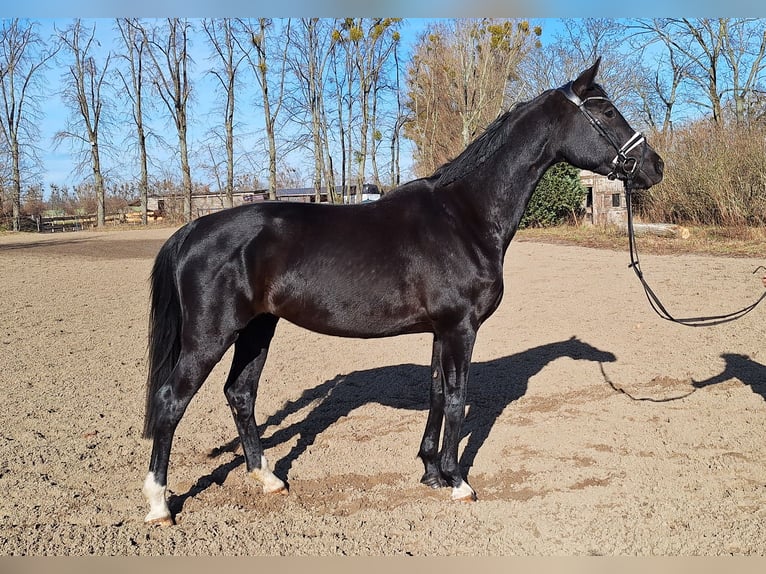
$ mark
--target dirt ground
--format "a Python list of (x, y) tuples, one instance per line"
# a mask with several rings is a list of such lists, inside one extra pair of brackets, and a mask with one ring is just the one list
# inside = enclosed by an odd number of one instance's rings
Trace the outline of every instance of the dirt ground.
[[(482, 327), (475, 349), (460, 461), (480, 499), (472, 504), (450, 502), (448, 489), (434, 491), (418, 483), (423, 469), (416, 455), (426, 417), (431, 337), (418, 335), (368, 341), (324, 337), (281, 322), (264, 373), (256, 411), (268, 456), (278, 475), (289, 480), (290, 496), (264, 496), (247, 478), (234, 424), (222, 393), (229, 353), (193, 401), (176, 434), (169, 475), (170, 504), (178, 523), (173, 528), (147, 527), (142, 489), (151, 443), (142, 439), (149, 272), (153, 257), (171, 229), (89, 233), (0, 235), (0, 553), (7, 555), (687, 555), (766, 555), (766, 303), (736, 323), (706, 328), (681, 327), (654, 316), (623, 252), (515, 241), (507, 253), (505, 297), (497, 313)], [(643, 271), (671, 311), (682, 317), (731, 311), (753, 301), (764, 290), (753, 269), (764, 260), (712, 257), (643, 255)]]

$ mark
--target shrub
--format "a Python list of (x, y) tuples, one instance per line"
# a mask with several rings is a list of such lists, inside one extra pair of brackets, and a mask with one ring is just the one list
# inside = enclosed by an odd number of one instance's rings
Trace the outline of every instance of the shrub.
[(575, 220), (583, 213), (583, 201), (587, 192), (580, 182), (579, 174), (581, 170), (571, 165), (563, 162), (551, 166), (542, 177), (531, 197), (520, 223), (520, 227), (546, 227), (560, 224), (571, 218)]
[(675, 130), (671, 135), (651, 135), (651, 142), (666, 162), (663, 181), (642, 194), (640, 206), (642, 215), (651, 220), (685, 224), (734, 226), (763, 225), (766, 221), (766, 131), (763, 126), (728, 125), (718, 126), (707, 120), (701, 120)]

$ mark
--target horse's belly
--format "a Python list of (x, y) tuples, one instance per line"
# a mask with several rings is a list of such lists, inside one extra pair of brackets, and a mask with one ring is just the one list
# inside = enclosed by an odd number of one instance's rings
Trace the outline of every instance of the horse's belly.
[(359, 296), (346, 298), (329, 295), (323, 298), (295, 298), (285, 302), (272, 311), (276, 315), (304, 328), (324, 334), (347, 337), (370, 338), (391, 336), (404, 333), (420, 332), (429, 330), (427, 318), (423, 309), (415, 301), (408, 304), (395, 298), (367, 297)]

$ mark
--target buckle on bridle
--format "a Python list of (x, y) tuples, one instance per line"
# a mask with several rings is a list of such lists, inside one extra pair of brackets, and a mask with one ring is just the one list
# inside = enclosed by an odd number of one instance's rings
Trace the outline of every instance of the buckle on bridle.
[(634, 132), (634, 134), (619, 150), (612, 163), (615, 170), (606, 176), (611, 180), (618, 178), (621, 179), (632, 179), (638, 168), (638, 159), (634, 157), (630, 157), (626, 154), (639, 145), (645, 142), (645, 137), (639, 132)]
[(607, 178), (611, 180), (618, 179), (623, 180), (632, 178), (637, 170), (638, 166), (638, 159), (636, 158), (627, 156), (621, 153), (619, 153), (612, 162), (614, 170), (607, 175)]

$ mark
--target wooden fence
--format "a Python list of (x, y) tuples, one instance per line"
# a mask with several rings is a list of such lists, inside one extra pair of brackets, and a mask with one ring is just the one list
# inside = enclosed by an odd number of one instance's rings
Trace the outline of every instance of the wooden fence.
[[(89, 214), (87, 215), (67, 215), (47, 217), (37, 216), (31, 218), (37, 228), (38, 232), (44, 233), (74, 231), (78, 231), (95, 228), (97, 224), (97, 214)], [(141, 214), (138, 212), (130, 212), (105, 215), (105, 225), (134, 224), (141, 224)], [(157, 216), (152, 212), (148, 212), (148, 219), (152, 221), (162, 220), (162, 216)]]

